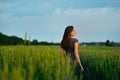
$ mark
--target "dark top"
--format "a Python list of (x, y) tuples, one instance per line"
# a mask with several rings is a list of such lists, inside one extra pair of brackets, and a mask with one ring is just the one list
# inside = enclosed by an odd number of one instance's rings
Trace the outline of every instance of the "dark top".
[(64, 51), (67, 53), (65, 54), (70, 55), (71, 59), (72, 63), (73, 62), (75, 58), (74, 51), (74, 43), (79, 41), (75, 38), (71, 38), (69, 44), (70, 42), (70, 46), (72, 46), (68, 49)]

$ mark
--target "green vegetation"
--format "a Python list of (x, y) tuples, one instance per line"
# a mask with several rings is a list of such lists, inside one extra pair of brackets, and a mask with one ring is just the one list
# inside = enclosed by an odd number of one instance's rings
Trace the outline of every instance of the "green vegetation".
[[(76, 76), (74, 74), (74, 67), (70, 66), (70, 60), (69, 56), (61, 56), (60, 53), (60, 47), (58, 46), (0, 46), (0, 80), (76, 80)], [(94, 47), (90, 46), (92, 47), (80, 47), (79, 50), (80, 55), (83, 66), (85, 70), (85, 71), (81, 76), (81, 80), (120, 80), (119, 73), (120, 75), (120, 47), (100, 47), (98, 46)]]
[(120, 75), (119, 77), (120, 71), (120, 47), (81, 47), (80, 51), (81, 53), (81, 58), (84, 68), (85, 68), (87, 77), (89, 77), (90, 80), (120, 80)]

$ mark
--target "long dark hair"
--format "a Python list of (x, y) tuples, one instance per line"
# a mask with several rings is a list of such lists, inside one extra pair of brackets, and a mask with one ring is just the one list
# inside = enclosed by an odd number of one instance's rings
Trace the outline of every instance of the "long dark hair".
[(73, 26), (67, 26), (64, 32), (63, 38), (61, 42), (61, 48), (65, 49), (65, 50), (70, 48), (70, 42), (69, 44), (70, 37), (70, 33), (73, 29)]

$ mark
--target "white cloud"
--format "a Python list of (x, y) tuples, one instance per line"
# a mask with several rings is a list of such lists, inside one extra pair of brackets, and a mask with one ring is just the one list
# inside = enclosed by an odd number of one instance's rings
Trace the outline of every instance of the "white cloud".
[(7, 19), (11, 17), (11, 15), (9, 14), (4, 13), (0, 13), (0, 19)]
[(0, 9), (8, 8), (12, 6), (11, 4), (7, 3), (1, 3), (0, 1)]
[(81, 14), (81, 10), (77, 9), (67, 9), (69, 10), (65, 10), (63, 13), (66, 15), (72, 15), (70, 16), (74, 15), (79, 16)]
[[(53, 41), (57, 42), (61, 40), (64, 30), (65, 27), (69, 25), (74, 25), (77, 32), (77, 38), (81, 41), (99, 41), (103, 41), (108, 38), (109, 40), (109, 36), (111, 39), (118, 40), (118, 35), (116, 36), (117, 32), (119, 35), (120, 29), (120, 9), (110, 8), (99, 8), (83, 9), (70, 9), (64, 10), (61, 8), (56, 8), (53, 13), (53, 14), (46, 15), (42, 16), (22, 16), (18, 17), (12, 16), (8, 14), (0, 14), (1, 18), (0, 19), (6, 21), (5, 25), (6, 24), (7, 24), (5, 27), (3, 23), (3, 27), (4, 31), (8, 32), (8, 33), (12, 32), (11, 33), (15, 32), (14, 33), (24, 34), (24, 32), (32, 33), (31, 34), (31, 35), (40, 40), (44, 40)], [(6, 27), (10, 27), (8, 31), (4, 28), (8, 28)], [(115, 36), (117, 37), (112, 37), (110, 36)], [(37, 36), (37, 37), (34, 36), (38, 35)]]
[(47, 2), (39, 3), (39, 2), (35, 4), (34, 2), (35, 6), (37, 4), (38, 9), (45, 8), (43, 9), (47, 9), (51, 8), (51, 4)]
[(112, 8), (92, 8), (88, 9), (69, 9), (65, 10), (62, 12), (60, 12), (66, 15), (70, 15), (73, 16), (71, 15), (75, 16), (86, 15), (101, 15), (113, 13), (120, 12), (120, 9)]
[[(110, 38), (115, 40), (118, 41), (118, 38), (119, 36), (115, 34), (119, 34), (120, 30), (120, 9), (118, 8), (92, 8), (90, 9), (72, 9), (62, 10), (61, 9), (60, 14), (59, 14), (54, 17), (56, 17), (58, 22), (59, 22), (59, 25), (57, 26), (61, 25), (61, 23), (65, 25), (71, 25), (75, 26), (76, 29), (78, 34), (77, 35), (78, 38), (83, 41), (85, 40), (88, 41), (93, 41), (91, 40), (95, 41), (100, 40), (98, 41), (103, 41)], [(115, 36), (117, 37), (114, 37)]]
[(60, 12), (62, 11), (61, 8), (57, 8), (54, 12), (56, 14), (62, 13)]

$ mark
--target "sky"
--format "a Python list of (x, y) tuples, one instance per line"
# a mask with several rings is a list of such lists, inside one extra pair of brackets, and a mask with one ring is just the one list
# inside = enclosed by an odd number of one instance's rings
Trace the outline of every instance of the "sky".
[(31, 42), (33, 39), (37, 39), (39, 41), (58, 42), (60, 42), (62, 39), (65, 28), (70, 25), (73, 25), (76, 32), (77, 33), (75, 37), (76, 38), (80, 41), (78, 42), (104, 42), (108, 39), (111, 41), (120, 42), (120, 0), (0, 0), (0, 32), (7, 35), (12, 36), (16, 36), (20, 37), (24, 39), (25, 33), (27, 33), (28, 40), (30, 38)]

